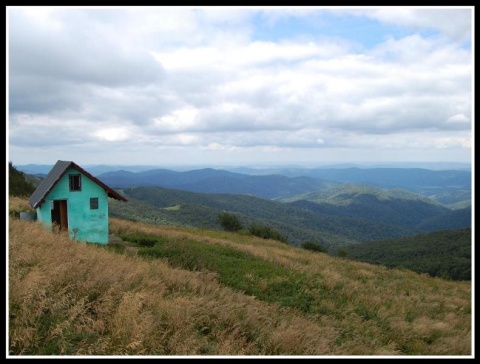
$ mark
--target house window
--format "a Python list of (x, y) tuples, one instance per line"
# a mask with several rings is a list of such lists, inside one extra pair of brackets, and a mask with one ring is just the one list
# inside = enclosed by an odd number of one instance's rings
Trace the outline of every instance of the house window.
[(79, 174), (71, 174), (73, 175), (69, 175), (69, 185), (70, 191), (81, 191), (81, 175)]
[(98, 209), (98, 198), (90, 198), (90, 208), (91, 210), (95, 210)]

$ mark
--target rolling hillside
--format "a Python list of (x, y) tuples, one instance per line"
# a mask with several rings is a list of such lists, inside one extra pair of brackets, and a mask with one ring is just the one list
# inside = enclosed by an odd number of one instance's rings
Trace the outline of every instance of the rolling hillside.
[(343, 168), (321, 169), (285, 169), (256, 171), (257, 175), (251, 174), (236, 173), (217, 169), (208, 168), (204, 169), (179, 172), (164, 169), (144, 171), (135, 173), (124, 171), (108, 172), (98, 176), (102, 181), (114, 187), (157, 186), (195, 192), (216, 193), (249, 194), (264, 198), (273, 199), (283, 198), (327, 189), (344, 183), (369, 185), (379, 188), (392, 190), (399, 189), (409, 191), (430, 198), (451, 208), (463, 208), (471, 205), (471, 172), (458, 170), (444, 170), (436, 171), (418, 168)]
[(318, 213), (340, 216), (356, 217), (379, 222), (418, 232), (451, 229), (466, 228), (471, 226), (471, 216), (469, 208), (453, 211), (428, 198), (422, 197), (417, 194), (400, 189), (386, 190), (367, 185), (349, 184), (344, 184), (324, 190), (280, 199), (278, 201), (289, 202), (295, 206), (305, 208)]
[[(305, 201), (298, 201), (290, 203), (283, 203), (246, 195), (197, 193), (150, 186), (123, 189), (123, 192), (129, 200), (128, 204), (111, 203), (111, 216), (162, 224), (166, 223), (196, 227), (218, 228), (217, 215), (224, 210), (237, 214), (244, 226), (257, 223), (269, 226), (281, 232), (291, 244), (297, 246), (306, 241), (320, 243), (332, 252), (343, 245), (410, 235), (420, 232), (418, 225), (435, 217), (444, 216), (452, 210), (419, 198), (409, 200), (392, 197), (384, 200), (378, 200), (367, 194), (360, 194), (356, 204), (344, 205), (321, 204)], [(396, 191), (397, 196), (404, 194)]]
[(326, 188), (338, 184), (332, 181), (324, 181), (316, 178), (300, 177), (291, 178), (279, 175), (253, 176), (208, 168), (210, 169), (205, 169), (182, 172), (160, 169), (134, 173), (125, 171), (118, 171), (101, 174), (98, 178), (108, 185), (117, 188), (145, 186), (156, 186), (194, 192), (213, 193), (247, 194), (269, 199), (308, 192)]
[[(398, 188), (420, 193), (428, 196), (435, 193), (435, 191), (460, 189), (471, 190), (471, 172), (463, 170), (433, 170), (421, 168), (365, 168), (351, 167), (349, 168), (291, 168), (287, 169), (283, 168), (258, 170), (250, 170), (250, 173), (280, 174), (289, 177), (296, 177), (301, 176), (317, 178), (347, 183), (366, 184), (382, 188), (393, 189)], [(243, 173), (248, 173), (248, 169), (243, 169)]]
[(412, 356), (469, 357), (472, 353), (471, 282), (453, 282), (411, 272), (356, 262), (295, 248), (279, 242), (225, 232), (148, 225), (116, 219), (110, 221), (111, 231), (126, 240), (143, 237), (155, 242), (153, 246), (136, 245), (136, 253), (120, 245), (102, 246), (71, 241), (63, 234), (47, 230), (38, 223), (9, 218), (9, 238), (8, 353), (13, 356), (85, 356), (112, 355), (153, 357), (238, 355), (251, 356), (296, 356), (309, 355), (329, 358), (336, 356)]
[[(138, 187), (122, 190), (129, 200), (129, 204), (119, 204), (112, 201), (110, 208), (110, 213), (112, 217), (162, 224), (171, 224), (179, 226), (184, 226), (214, 228), (220, 229), (217, 219), (218, 214), (224, 211), (235, 213), (239, 218), (244, 226), (255, 224), (262, 224), (280, 231), (292, 245), (299, 245), (305, 240), (322, 241), (324, 245), (333, 249), (344, 244), (349, 244), (359, 242), (355, 238), (357, 232), (351, 229), (352, 226), (368, 229), (364, 222), (360, 220), (323, 216), (301, 209), (291, 208), (287, 205), (253, 196), (225, 194), (207, 194), (167, 189), (159, 187)], [(375, 230), (366, 231), (365, 236), (372, 234), (372, 239), (377, 240), (379, 236), (391, 235), (397, 231), (397, 236), (403, 236), (404, 232), (374, 224)], [(348, 232), (341, 227), (348, 228)], [(321, 231), (317, 228), (322, 225)]]
[[(146, 166), (127, 166), (128, 170), (123, 170), (118, 166), (90, 166), (87, 170), (108, 185), (117, 188), (123, 188), (139, 186), (156, 186), (195, 192), (216, 193), (249, 194), (264, 198), (273, 199), (282, 198), (322, 190), (345, 183), (356, 184), (365, 184), (385, 189), (400, 189), (410, 191), (432, 199), (449, 208), (458, 209), (467, 207), (471, 205), (471, 181), (472, 173), (468, 170), (432, 170), (421, 168), (360, 168), (356, 167), (344, 168), (264, 168), (260, 169), (242, 168), (235, 168), (236, 172), (213, 168), (195, 169), (181, 172), (167, 169), (153, 169)], [(26, 165), (17, 167), (22, 171), (28, 174), (48, 173), (52, 166), (36, 165)]]

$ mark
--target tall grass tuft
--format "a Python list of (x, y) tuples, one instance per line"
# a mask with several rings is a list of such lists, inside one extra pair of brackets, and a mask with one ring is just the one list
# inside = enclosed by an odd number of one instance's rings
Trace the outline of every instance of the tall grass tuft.
[[(110, 226), (115, 235), (155, 238), (153, 246), (140, 246), (138, 255), (124, 254), (98, 245), (72, 241), (62, 232), (46, 230), (40, 223), (9, 218), (8, 265), (8, 352), (10, 356), (43, 355), (130, 355), (155, 356), (190, 355), (261, 355), (265, 356), (294, 355), (336, 356), (341, 355), (471, 355), (471, 287), (469, 283), (446, 281), (403, 270), (389, 269), (298, 249), (276, 241), (226, 232), (152, 226), (111, 218)], [(144, 257), (139, 253), (155, 250), (158, 254)], [(236, 276), (225, 262), (236, 263)], [(181, 251), (184, 256), (174, 256)]]
[[(165, 261), (144, 259), (115, 253), (96, 245), (73, 242), (61, 233), (48, 231), (39, 223), (9, 219), (9, 333), (8, 348), (10, 355), (269, 355), (298, 353), (305, 354), (330, 354), (334, 328), (312, 322), (295, 311), (268, 304), (220, 285), (214, 275), (204, 272), (192, 272), (170, 267)], [(305, 340), (293, 349), (290, 341), (285, 339), (283, 327), (297, 332)]]
[(9, 216), (19, 218), (20, 214), (20, 212), (34, 212), (35, 210), (31, 207), (26, 199), (21, 197), (11, 196), (9, 198)]

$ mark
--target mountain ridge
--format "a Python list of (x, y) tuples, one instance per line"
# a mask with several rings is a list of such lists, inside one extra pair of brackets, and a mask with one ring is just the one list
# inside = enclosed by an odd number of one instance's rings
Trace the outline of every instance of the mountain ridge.
[[(161, 168), (148, 168), (148, 166), (118, 167), (103, 173), (94, 173), (105, 169), (109, 166), (99, 166), (87, 170), (105, 183), (115, 188), (123, 188), (147, 185), (181, 189), (197, 192), (222, 193), (237, 193), (253, 194), (265, 198), (276, 199), (315, 191), (345, 183), (366, 184), (380, 188), (390, 189), (401, 189), (410, 191), (426, 197), (430, 197), (451, 208), (461, 208), (471, 204), (472, 175), (470, 171), (460, 170), (431, 170), (423, 168), (393, 168), (381, 167), (361, 168), (357, 167), (339, 168), (304, 168), (290, 167), (257, 169), (247, 168), (227, 169), (210, 168), (183, 170), (176, 170)], [(22, 171), (34, 169), (35, 165), (19, 166)], [(42, 165), (44, 174), (50, 171)]]
[[(216, 218), (220, 212), (225, 211), (237, 214), (244, 225), (256, 223), (264, 224), (281, 231), (293, 245), (299, 246), (304, 240), (318, 240), (332, 250), (350, 241), (357, 243), (388, 238), (412, 235), (429, 229), (427, 225), (423, 230), (418, 225), (425, 221), (434, 222), (433, 218), (442, 217), (448, 221), (447, 215), (453, 211), (436, 203), (428, 203), (420, 199), (413, 202), (396, 199), (383, 202), (362, 200), (360, 204), (355, 205), (353, 210), (347, 210), (342, 206), (327, 204), (318, 204), (307, 201), (299, 201), (287, 203), (241, 194), (220, 194), (202, 193), (152, 186), (126, 188), (122, 191), (130, 201), (138, 201), (145, 205), (139, 209), (133, 204), (117, 204), (113, 201), (111, 211), (115, 217), (143, 219), (174, 222), (199, 227), (219, 228)], [(462, 214), (460, 227), (470, 227), (471, 221)], [(147, 214), (145, 206), (150, 206)], [(395, 211), (396, 207), (402, 210)]]

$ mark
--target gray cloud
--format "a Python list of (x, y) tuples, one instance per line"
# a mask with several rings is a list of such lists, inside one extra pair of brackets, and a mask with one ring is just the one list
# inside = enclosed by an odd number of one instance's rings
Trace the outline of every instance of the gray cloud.
[[(9, 54), (10, 74), (35, 75), (62, 81), (110, 86), (119, 86), (155, 83), (161, 80), (164, 71), (160, 64), (156, 62), (148, 50), (136, 47), (134, 43), (125, 45), (122, 41), (122, 28), (118, 20), (113, 25), (118, 32), (112, 32), (111, 24), (99, 22), (106, 18), (96, 16), (97, 10), (80, 10), (74, 14), (67, 10), (55, 12), (51, 23), (46, 24), (31, 16), (26, 16), (20, 11), (10, 11)], [(103, 10), (104, 15), (112, 15)]]
[(45, 113), (49, 112), (62, 113), (69, 110), (78, 114), (96, 102), (90, 98), (101, 95), (101, 90), (131, 87), (146, 87), (151, 84), (160, 83), (165, 74), (162, 66), (144, 49), (122, 47), (121, 34), (116, 34), (114, 38), (109, 37), (108, 24), (99, 23), (104, 17), (95, 17), (96, 11), (81, 11), (76, 14), (60, 11), (54, 12), (52, 21), (46, 22), (18, 11), (10, 11), (9, 52), (9, 74), (10, 112), (15, 113), (20, 112)]
[[(468, 153), (472, 125), (471, 114), (471, 51), (463, 43), (469, 34), (468, 11), (461, 9), (457, 12), (410, 10), (393, 13), (386, 8), (373, 11), (343, 12), (413, 29), (432, 29), (439, 32), (427, 36), (413, 33), (397, 39), (390, 37), (372, 47), (359, 48), (347, 39), (307, 36), (277, 41), (252, 39), (256, 10), (247, 8), (231, 11), (227, 8), (193, 10), (173, 8), (134, 9), (9, 8), (9, 141), (14, 151), (38, 147), (73, 145), (97, 150), (99, 156), (131, 150), (153, 155), (146, 147), (164, 151), (170, 148), (211, 153), (221, 151), (246, 155), (244, 150), (262, 150), (272, 156), (290, 150), (326, 150), (333, 148), (361, 148), (367, 150), (381, 146), (390, 150), (431, 148), (438, 151), (450, 148), (464, 149)], [(272, 12), (261, 10), (273, 29), (276, 22), (292, 13), (299, 19), (303, 16), (320, 21), (323, 13), (299, 9)], [(436, 22), (449, 17), (457, 27)]]

